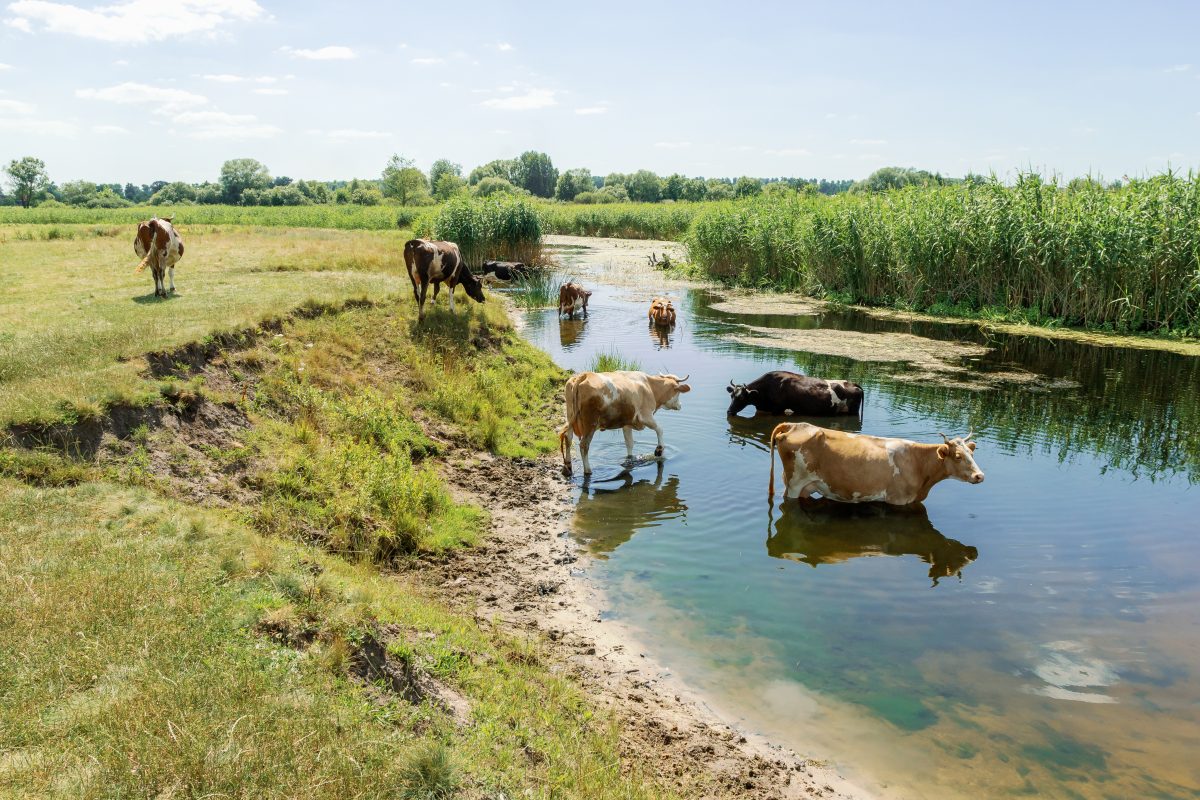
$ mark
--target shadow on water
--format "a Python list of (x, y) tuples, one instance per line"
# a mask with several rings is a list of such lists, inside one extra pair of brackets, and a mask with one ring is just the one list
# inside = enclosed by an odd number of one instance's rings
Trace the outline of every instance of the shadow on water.
[(574, 531), (575, 536), (586, 543), (593, 553), (601, 556), (611, 552), (632, 538), (635, 533), (645, 528), (660, 526), (670, 519), (686, 517), (687, 505), (678, 495), (680, 483), (678, 475), (671, 475), (664, 480), (664, 463), (658, 460), (654, 478), (635, 478), (633, 471), (625, 470), (610, 479), (589, 481), (584, 484), (578, 500)]
[(674, 325), (668, 327), (656, 325), (653, 321), (649, 321), (649, 336), (657, 351), (670, 348), (671, 344), (671, 337), (675, 330)]
[(979, 557), (977, 548), (946, 537), (933, 526), (924, 507), (897, 507), (874, 503), (851, 505), (820, 499), (809, 501), (785, 501), (780, 508), (781, 515), (769, 522), (766, 546), (769, 556), (805, 563), (815, 567), (822, 564), (838, 564), (855, 558), (877, 556), (915, 556), (930, 565), (928, 576), (936, 587), (942, 578), (954, 576), (961, 580), (963, 569)]
[(586, 319), (568, 319), (564, 318), (559, 320), (559, 333), (560, 345), (564, 351), (569, 352), (577, 348), (581, 343), (586, 332)]

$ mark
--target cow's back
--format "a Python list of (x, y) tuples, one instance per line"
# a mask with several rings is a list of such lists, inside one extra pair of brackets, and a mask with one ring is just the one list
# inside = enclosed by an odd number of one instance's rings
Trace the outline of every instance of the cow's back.
[(585, 372), (572, 377), (569, 382), (573, 394), (575, 418), (588, 427), (600, 430), (608, 430), (629, 426), (640, 429), (646, 425), (647, 415), (652, 415), (655, 408), (654, 397), (644, 373), (618, 371), (605, 373)]

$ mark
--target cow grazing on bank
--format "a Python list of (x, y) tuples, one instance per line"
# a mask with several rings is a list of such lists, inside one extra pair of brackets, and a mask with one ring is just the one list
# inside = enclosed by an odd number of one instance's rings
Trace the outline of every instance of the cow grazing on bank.
[(575, 313), (581, 310), (584, 318), (588, 318), (587, 303), (592, 292), (584, 289), (580, 284), (568, 282), (560, 286), (559, 307), (559, 316), (566, 315), (573, 320)]
[(449, 309), (454, 314), (454, 291), (456, 286), (461, 284), (469, 296), (481, 304), (485, 301), (482, 284), (472, 273), (463, 259), (457, 245), (453, 242), (413, 239), (405, 243), (404, 256), (418, 306), (419, 321), (423, 320), (427, 288), (431, 282), (434, 288), (433, 301), (435, 305), (441, 282), (445, 283), (449, 290)]
[(748, 384), (736, 384), (731, 380), (726, 389), (731, 397), (727, 415), (736, 415), (747, 406), (754, 406), (758, 412), (772, 414), (795, 414), (803, 416), (828, 416), (861, 413), (865, 393), (861, 386), (849, 381), (814, 378), (787, 371), (771, 371)]
[(660, 408), (679, 410), (680, 395), (689, 391), (691, 387), (685, 383), (687, 376), (680, 378), (670, 374), (654, 375), (633, 371), (604, 372), (586, 372), (571, 376), (565, 387), (566, 425), (559, 431), (560, 451), (563, 457), (563, 469), (566, 474), (571, 474), (571, 448), (572, 434), (578, 437), (584, 475), (590, 475), (592, 471), (588, 456), (591, 440), (597, 430), (623, 429), (628, 458), (633, 459), (633, 431), (649, 428), (655, 431), (659, 440), (654, 455), (661, 456), (663, 452), (663, 433), (653, 414)]
[[(184, 253), (184, 246), (181, 238), (171, 223), (173, 216), (160, 219), (156, 217), (139, 223), (134, 242), (134, 253), (142, 259), (135, 271), (139, 274), (149, 264), (155, 283), (155, 296), (166, 298), (171, 293), (176, 293), (173, 278), (174, 266)], [(165, 276), (169, 281), (169, 291), (164, 281)]]
[(670, 327), (675, 325), (676, 321), (676, 312), (670, 299), (663, 297), (657, 297), (652, 300), (648, 315), (649, 320), (655, 325), (661, 327)]
[(904, 505), (923, 502), (934, 485), (949, 477), (976, 485), (985, 479), (973, 457), (976, 444), (970, 441), (971, 436), (949, 439), (943, 434), (943, 444), (925, 444), (902, 439), (870, 436), (827, 429), (807, 423), (781, 423), (772, 432), (770, 440), (771, 463), (769, 497), (774, 498), (775, 450), (778, 446), (784, 473), (785, 497), (808, 499), (818, 493), (826, 499), (854, 503), (879, 501), (894, 505)]

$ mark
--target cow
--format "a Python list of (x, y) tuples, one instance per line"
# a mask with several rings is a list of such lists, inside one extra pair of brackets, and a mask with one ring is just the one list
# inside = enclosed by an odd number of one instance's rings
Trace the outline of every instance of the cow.
[(948, 477), (974, 484), (982, 483), (985, 477), (972, 456), (977, 446), (970, 439), (974, 433), (951, 439), (942, 434), (943, 444), (920, 443), (902, 439), (871, 436), (826, 429), (807, 423), (781, 423), (771, 432), (770, 443), (771, 460), (769, 498), (774, 499), (775, 450), (777, 445), (784, 472), (785, 498), (810, 499), (816, 493), (829, 500), (852, 503), (879, 501), (893, 505), (906, 505), (923, 502), (934, 485)]
[(449, 309), (454, 314), (454, 297), (456, 285), (461, 284), (469, 296), (481, 304), (485, 301), (482, 284), (473, 274), (464, 261), (457, 245), (453, 242), (412, 239), (404, 245), (404, 256), (418, 307), (418, 321), (424, 321), (424, 306), (428, 285), (432, 282), (434, 289), (433, 301), (435, 305), (441, 282), (445, 282), (449, 290)]
[(680, 378), (670, 374), (650, 375), (637, 371), (618, 371), (605, 373), (583, 372), (570, 377), (565, 388), (565, 425), (558, 433), (565, 474), (571, 475), (571, 448), (572, 434), (578, 437), (584, 475), (590, 475), (592, 471), (588, 457), (592, 437), (597, 430), (623, 429), (628, 459), (633, 460), (633, 431), (649, 428), (655, 431), (658, 441), (654, 456), (661, 457), (663, 453), (663, 433), (653, 414), (660, 408), (679, 410), (680, 396), (692, 388), (685, 383), (687, 376)]
[(847, 380), (829, 380), (805, 376), (794, 372), (778, 370), (766, 373), (749, 384), (736, 384), (731, 380), (726, 390), (732, 398), (726, 415), (735, 415), (750, 404), (760, 413), (811, 416), (831, 416), (843, 414), (861, 414), (865, 393), (860, 385)]
[(480, 277), (492, 276), (491, 280), (502, 282), (509, 282), (516, 278), (524, 277), (531, 271), (531, 267), (521, 262), (514, 262), (491, 260), (485, 260)]
[(652, 300), (648, 315), (652, 324), (661, 327), (672, 327), (676, 322), (676, 313), (670, 300), (664, 297), (657, 297)]
[[(155, 217), (139, 223), (134, 242), (134, 253), (142, 259), (135, 271), (138, 274), (150, 265), (155, 284), (155, 296), (165, 298), (176, 292), (173, 278), (174, 266), (184, 253), (184, 245), (181, 238), (172, 225), (173, 217), (159, 218)], [(169, 276), (169, 292), (164, 282), (164, 275)]]
[(581, 310), (584, 318), (588, 318), (587, 303), (592, 292), (584, 289), (579, 283), (568, 282), (561, 285), (559, 296), (559, 316), (566, 314), (573, 320), (576, 312)]

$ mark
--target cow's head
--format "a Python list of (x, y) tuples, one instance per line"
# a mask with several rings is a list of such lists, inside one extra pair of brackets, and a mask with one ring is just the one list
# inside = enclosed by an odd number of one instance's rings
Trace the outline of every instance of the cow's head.
[(974, 484), (982, 483), (984, 479), (984, 473), (979, 468), (973, 457), (976, 446), (974, 442), (969, 441), (973, 435), (973, 431), (966, 436), (950, 439), (940, 433), (945, 443), (937, 447), (937, 455), (945, 467), (948, 477)]
[(480, 303), (485, 302), (482, 281), (472, 273), (468, 267), (464, 264), (461, 271), (462, 273), (460, 282), (466, 292), (471, 298)]
[(849, 381), (830, 381), (830, 386), (842, 405), (841, 412), (849, 414), (859, 414), (864, 400), (864, 391), (859, 384)]
[(685, 383), (689, 376), (679, 377), (669, 374), (661, 374), (653, 377), (651, 383), (656, 402), (656, 407), (676, 410), (680, 410), (680, 395), (690, 391), (691, 387)]
[(727, 415), (736, 415), (748, 405), (756, 404), (758, 394), (757, 390), (748, 389), (746, 385), (742, 384), (736, 384), (731, 380), (726, 390), (731, 396), (731, 400), (730, 405), (727, 411)]

